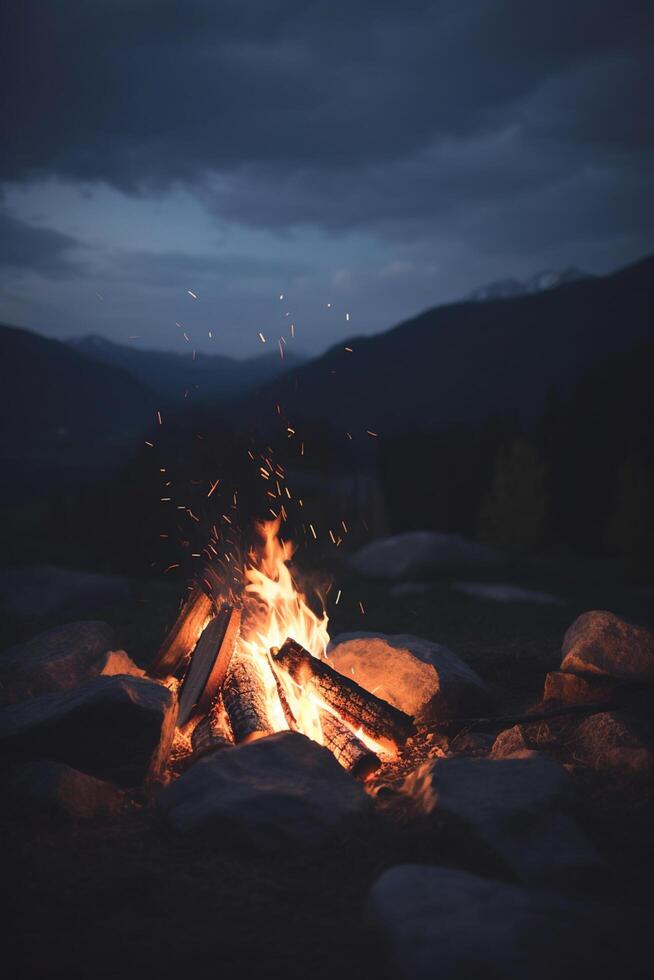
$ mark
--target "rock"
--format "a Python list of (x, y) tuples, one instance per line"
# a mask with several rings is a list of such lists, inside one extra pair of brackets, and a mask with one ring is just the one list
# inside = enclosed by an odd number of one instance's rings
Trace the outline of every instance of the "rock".
[(85, 680), (97, 675), (126, 674), (145, 676), (124, 651), (111, 649), (115, 644), (113, 630), (106, 623), (98, 621), (81, 621), (53, 628), (0, 654), (0, 706), (17, 703), (29, 698), (70, 689)]
[(462, 732), (453, 739), (449, 745), (449, 755), (454, 756), (479, 757), (488, 755), (493, 745), (494, 741), (493, 736), (485, 733), (469, 732)]
[(68, 569), (46, 564), (17, 568), (3, 569), (0, 573), (0, 604), (3, 614), (23, 618), (32, 618), (57, 614), (82, 615), (92, 607), (116, 605), (129, 599), (129, 582), (125, 577)]
[(601, 867), (598, 855), (576, 824), (563, 810), (569, 775), (554, 760), (536, 753), (525, 753), (519, 757), (499, 759), (451, 758), (434, 760), (423, 765), (405, 780), (405, 789), (426, 813), (439, 817), (445, 834), (457, 842), (466, 841), (480, 852), (484, 851), (525, 884), (595, 879)]
[(136, 785), (147, 777), (159, 774), (166, 760), (174, 734), (178, 701), (164, 685), (140, 678), (118, 675), (110, 677), (95, 677), (71, 690), (42, 696), (0, 710), (0, 753), (6, 758), (38, 759), (47, 758), (66, 763), (87, 773), (125, 785)]
[(429, 531), (413, 531), (372, 541), (355, 553), (350, 560), (352, 567), (361, 574), (390, 579), (405, 578), (415, 576), (423, 571), (459, 565), (488, 565), (498, 561), (498, 555), (489, 547), (466, 539), (459, 535)]
[[(615, 968), (612, 951), (606, 948), (610, 934), (599, 927), (604, 918), (594, 909), (579, 906), (551, 893), (535, 892), (449, 868), (404, 864), (385, 871), (370, 890), (366, 905), (366, 919), (391, 954), (392, 976), (408, 980), (458, 980), (487, 977), (496, 980), (549, 980), (553, 977), (570, 980), (585, 976), (605, 977), (604, 967)], [(600, 965), (599, 971), (589, 969), (591, 963)]]
[(616, 693), (615, 684), (609, 679), (599, 676), (587, 675), (583, 676), (562, 671), (548, 672), (545, 681), (543, 701), (556, 701), (566, 703), (599, 703), (611, 701)]
[(561, 671), (606, 676), (630, 682), (654, 682), (654, 635), (646, 630), (628, 623), (608, 611), (590, 611), (579, 616), (566, 632), (563, 641)]
[(175, 782), (159, 795), (159, 805), (172, 827), (183, 834), (194, 834), (199, 831), (216, 831), (264, 850), (274, 849), (285, 844), (315, 846), (344, 831), (353, 818), (359, 818), (368, 811), (369, 801), (361, 786), (339, 764), (328, 750), (298, 733), (281, 732), (247, 744), (209, 754), (197, 762)]
[(524, 730), (521, 725), (516, 725), (511, 728), (500, 732), (493, 743), (490, 755), (494, 759), (503, 759), (518, 754), (529, 752), (531, 748)]
[(95, 778), (61, 763), (41, 760), (14, 767), (11, 775), (9, 795), (14, 805), (47, 815), (52, 814), (66, 818), (85, 819), (112, 813), (119, 809), (123, 800), (123, 793), (110, 783)]
[(474, 597), (501, 602), (527, 602), (542, 605), (563, 605), (563, 599), (553, 595), (504, 583), (456, 582), (452, 582), (452, 588)]
[(600, 771), (607, 770), (626, 776), (648, 776), (654, 774), (654, 751), (651, 739), (645, 737), (642, 725), (622, 713), (612, 711), (593, 714), (586, 718), (577, 726), (569, 744), (571, 752), (576, 762)]
[(147, 678), (146, 672), (135, 664), (129, 656), (123, 649), (107, 651), (100, 660), (99, 664), (100, 668), (99, 674), (104, 676), (125, 675)]
[(353, 678), (360, 685), (414, 717), (420, 724), (456, 714), (473, 713), (487, 709), (491, 699), (485, 684), (477, 674), (445, 646), (408, 634), (388, 635), (364, 632), (337, 635), (329, 648), (327, 655), (330, 663), (338, 671)]

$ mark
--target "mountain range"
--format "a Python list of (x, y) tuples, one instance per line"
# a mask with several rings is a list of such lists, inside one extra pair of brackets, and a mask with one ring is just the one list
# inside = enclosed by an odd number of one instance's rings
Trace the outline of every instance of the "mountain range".
[(314, 422), (356, 439), (371, 439), (367, 432), (396, 434), (478, 425), (491, 416), (516, 415), (528, 422), (538, 416), (551, 387), (563, 394), (590, 368), (653, 337), (654, 255), (650, 257), (608, 276), (576, 278), (552, 288), (504, 299), (470, 300), (431, 309), (383, 333), (342, 341), (316, 359), (306, 362), (270, 355), (240, 362), (224, 356), (190, 356), (125, 348), (97, 336), (65, 343), (12, 327), (0, 327), (0, 462), (15, 493), (53, 483), (72, 473), (102, 472), (112, 461), (119, 462), (156, 424), (158, 410), (169, 416), (199, 398), (183, 399), (186, 389), (198, 393), (207, 413), (264, 431), (280, 423), (278, 404), (284, 424)]
[(92, 360), (123, 369), (161, 396), (172, 399), (183, 398), (186, 392), (193, 392), (196, 397), (209, 398), (213, 401), (223, 401), (276, 377), (290, 368), (302, 364), (304, 360), (294, 352), (286, 351), (283, 360), (277, 352), (240, 360), (225, 355), (185, 354), (156, 350), (145, 350), (118, 344), (98, 335), (90, 335), (66, 341), (69, 347)]
[(654, 255), (610, 275), (581, 279), (528, 295), (490, 301), (469, 301), (433, 308), (380, 335), (352, 338), (331, 348), (324, 355), (259, 388), (240, 402), (239, 415), (252, 423), (272, 417), (278, 403), (291, 425), (302, 420), (322, 423), (353, 435), (436, 430), (458, 425), (477, 425), (490, 416), (515, 415), (527, 422), (539, 416), (550, 388), (565, 394), (579, 377), (594, 365), (654, 335)]

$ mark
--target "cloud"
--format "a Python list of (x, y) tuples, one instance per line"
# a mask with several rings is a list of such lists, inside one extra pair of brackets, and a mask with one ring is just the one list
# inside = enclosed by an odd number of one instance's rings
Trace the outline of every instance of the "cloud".
[(8, 270), (13, 272), (29, 270), (55, 277), (67, 277), (79, 273), (79, 266), (72, 254), (79, 243), (72, 237), (50, 229), (34, 227), (19, 220), (0, 209), (0, 271)]

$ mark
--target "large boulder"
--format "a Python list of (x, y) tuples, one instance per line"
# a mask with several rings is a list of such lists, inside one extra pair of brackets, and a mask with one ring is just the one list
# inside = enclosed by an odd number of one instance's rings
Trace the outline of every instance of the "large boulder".
[(597, 879), (601, 864), (597, 854), (576, 823), (566, 814), (564, 806), (568, 782), (567, 772), (552, 759), (535, 753), (524, 753), (503, 759), (459, 758), (436, 759), (423, 765), (406, 779), (405, 788), (424, 812), (438, 816), (443, 832), (458, 844), (465, 843), (498, 863), (524, 883), (547, 883), (567, 880), (580, 883)]
[(606, 933), (599, 926), (604, 920), (595, 908), (581, 907), (551, 893), (527, 890), (449, 868), (405, 864), (389, 869), (374, 883), (366, 904), (366, 919), (390, 954), (392, 976), (406, 980), (457, 980), (488, 977), (497, 980), (549, 980), (553, 977), (569, 980), (584, 976), (603, 977), (610, 975), (609, 966), (616, 967)]
[(123, 650), (114, 650), (115, 642), (113, 629), (102, 621), (80, 621), (56, 627), (46, 631), (0, 654), (0, 706), (12, 704), (40, 695), (67, 690), (94, 676), (101, 675), (125, 674), (145, 676)]
[(4, 569), (0, 572), (0, 608), (3, 614), (21, 618), (60, 615), (82, 615), (91, 608), (108, 607), (125, 602), (129, 597), (129, 583), (126, 577), (64, 568), (46, 564)]
[(595, 713), (583, 720), (576, 728), (569, 741), (569, 746), (576, 762), (599, 771), (611, 771), (623, 777), (638, 776), (650, 776), (654, 774), (654, 745), (651, 731), (645, 732), (643, 724), (617, 711)]
[(164, 685), (141, 678), (118, 675), (109, 677), (95, 677), (71, 690), (42, 696), (0, 710), (0, 755), (10, 759), (49, 759), (64, 762), (86, 773), (124, 785), (136, 785), (147, 777), (159, 775), (167, 758), (174, 734), (177, 714), (177, 699)]
[(563, 641), (561, 670), (574, 673), (599, 675), (629, 682), (654, 682), (654, 634), (624, 621), (609, 611), (590, 611), (579, 616), (566, 632)]
[(214, 831), (264, 850), (273, 849), (285, 844), (314, 846), (342, 832), (353, 819), (359, 818), (367, 812), (370, 802), (359, 784), (338, 763), (330, 751), (298, 733), (283, 732), (228, 750), (215, 752), (201, 759), (159, 795), (159, 805), (170, 825), (182, 834), (194, 834), (200, 831)]
[(81, 772), (63, 763), (41, 760), (12, 767), (9, 783), (9, 797), (12, 804), (31, 814), (78, 819), (86, 819), (113, 813), (119, 809), (123, 800), (123, 793), (112, 784)]
[(353, 678), (358, 684), (414, 717), (419, 723), (437, 720), (449, 715), (471, 713), (484, 710), (490, 704), (490, 695), (483, 681), (473, 670), (445, 646), (408, 634), (385, 635), (368, 632), (356, 632), (337, 636), (329, 647), (327, 655), (331, 665), (341, 673)]
[(457, 534), (428, 531), (413, 531), (378, 539), (364, 546), (350, 558), (350, 564), (358, 573), (388, 579), (395, 579), (413, 577), (424, 571), (464, 565), (489, 565), (498, 561), (498, 555), (488, 546), (468, 540)]

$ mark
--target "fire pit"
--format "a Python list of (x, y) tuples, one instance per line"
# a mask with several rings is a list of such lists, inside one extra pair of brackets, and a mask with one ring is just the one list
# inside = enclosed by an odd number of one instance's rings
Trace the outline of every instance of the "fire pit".
[(196, 757), (216, 748), (251, 742), (276, 732), (297, 731), (329, 749), (344, 769), (365, 780), (395, 758), (415, 731), (414, 718), (331, 666), (327, 652), (329, 640), (327, 615), (314, 613), (287, 567), (294, 547), (279, 536), (281, 518), (257, 524), (259, 544), (250, 550), (242, 568), (243, 588), (230, 588), (228, 594), (218, 594), (210, 570), (194, 584), (150, 671), (156, 676), (180, 680), (178, 727)]

